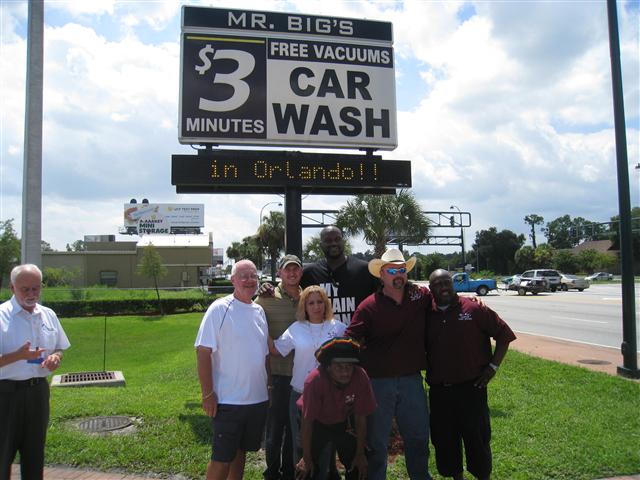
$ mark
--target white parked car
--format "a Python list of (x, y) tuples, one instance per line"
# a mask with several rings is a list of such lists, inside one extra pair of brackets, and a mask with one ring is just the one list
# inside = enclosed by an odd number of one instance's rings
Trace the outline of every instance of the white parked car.
[(548, 288), (551, 292), (555, 292), (560, 286), (560, 281), (561, 279), (559, 271), (548, 269), (535, 269), (526, 271), (520, 276), (520, 281), (526, 280), (527, 281), (541, 279), (545, 279), (547, 282)]
[(590, 281), (609, 280), (613, 280), (613, 275), (609, 273), (605, 272), (597, 272), (585, 278)]
[(576, 289), (581, 292), (582, 291), (590, 286), (590, 281), (585, 278), (583, 278), (573, 275), (565, 274), (561, 274), (561, 288), (563, 291), (567, 291), (570, 289)]

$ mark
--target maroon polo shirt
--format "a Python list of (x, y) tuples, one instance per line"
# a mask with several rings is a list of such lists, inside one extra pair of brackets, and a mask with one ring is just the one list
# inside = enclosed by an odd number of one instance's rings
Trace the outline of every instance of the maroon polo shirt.
[(361, 363), (371, 378), (398, 377), (417, 373), (426, 368), (424, 344), (425, 324), (426, 313), (431, 307), (432, 297), (428, 288), (409, 283), (405, 288), (402, 304), (398, 304), (380, 291), (369, 296), (359, 305), (345, 334), (362, 342)]
[(493, 354), (490, 337), (499, 342), (509, 343), (517, 338), (508, 325), (492, 310), (464, 297), (458, 297), (458, 301), (443, 311), (439, 310), (434, 302), (427, 318), (426, 337), (427, 367), (427, 381), (431, 385), (463, 383), (478, 378), (485, 367), (490, 363)]
[(329, 425), (345, 422), (350, 414), (366, 416), (374, 411), (377, 405), (368, 376), (361, 367), (355, 365), (351, 381), (340, 390), (322, 368), (317, 368), (311, 371), (305, 380), (303, 393), (297, 403), (302, 412), (303, 418)]

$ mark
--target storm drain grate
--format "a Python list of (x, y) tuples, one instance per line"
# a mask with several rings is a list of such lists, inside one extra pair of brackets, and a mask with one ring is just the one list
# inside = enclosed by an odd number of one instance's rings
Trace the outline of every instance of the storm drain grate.
[(129, 417), (123, 416), (101, 416), (99, 417), (93, 417), (80, 421), (77, 425), (79, 429), (93, 433), (97, 433), (112, 432), (117, 430), (121, 430), (133, 424), (132, 421)]
[(579, 363), (593, 365), (609, 365), (612, 363), (611, 362), (603, 360), (593, 359), (582, 359), (576, 361)]
[(84, 372), (70, 373), (54, 376), (51, 383), (51, 387), (72, 387), (95, 386), (109, 387), (110, 386), (125, 386), (125, 380), (121, 371), (100, 371), (98, 372)]
[(104, 371), (102, 372), (87, 372), (73, 373), (65, 374), (61, 376), (61, 384), (79, 382), (98, 381), (115, 380), (115, 373), (111, 371)]

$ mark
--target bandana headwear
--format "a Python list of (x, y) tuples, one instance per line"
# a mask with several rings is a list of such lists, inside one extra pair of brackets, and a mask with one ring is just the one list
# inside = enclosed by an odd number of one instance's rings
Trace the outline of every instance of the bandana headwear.
[(347, 337), (336, 337), (326, 341), (316, 350), (315, 355), (316, 358), (321, 365), (325, 366), (329, 365), (332, 361), (338, 362), (355, 363), (359, 363), (360, 345), (354, 340)]

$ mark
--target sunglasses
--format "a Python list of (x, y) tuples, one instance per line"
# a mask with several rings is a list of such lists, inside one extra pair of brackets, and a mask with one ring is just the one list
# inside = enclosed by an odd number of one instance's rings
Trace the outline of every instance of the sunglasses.
[(401, 267), (403, 268), (389, 268), (385, 269), (386, 272), (391, 275), (395, 275), (399, 273), (402, 274), (406, 273), (407, 271), (406, 267)]

